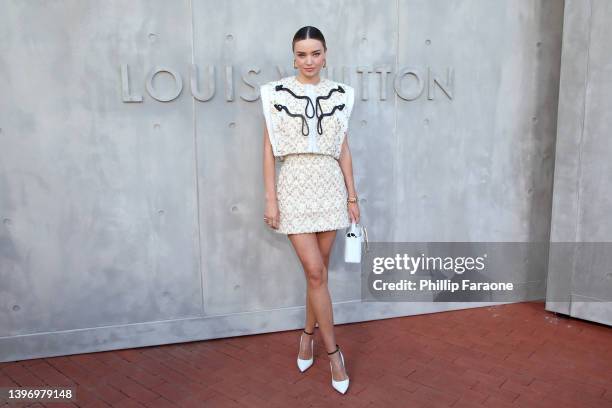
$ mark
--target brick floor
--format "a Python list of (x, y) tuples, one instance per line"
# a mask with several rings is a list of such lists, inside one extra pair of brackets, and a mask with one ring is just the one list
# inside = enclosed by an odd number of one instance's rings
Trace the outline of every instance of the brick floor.
[(72, 385), (78, 388), (76, 404), (31, 404), (32, 407), (238, 407), (444, 407), (469, 408), (612, 407), (612, 327), (546, 312), (541, 301), (505, 305), (381, 320), (336, 326), (337, 341), (343, 350), (351, 383), (347, 394), (343, 396), (331, 389), (329, 364), (318, 332), (315, 341), (315, 365), (304, 373), (299, 372), (295, 363), (300, 330), (143, 348), (20, 361), (0, 364), (0, 387), (17, 386)]

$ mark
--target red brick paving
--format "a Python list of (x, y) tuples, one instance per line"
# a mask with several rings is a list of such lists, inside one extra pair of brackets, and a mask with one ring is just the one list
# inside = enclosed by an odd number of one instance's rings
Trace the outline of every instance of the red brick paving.
[(581, 408), (612, 407), (612, 327), (546, 312), (542, 301), (512, 304), (373, 321), (336, 326), (337, 340), (344, 353), (351, 384), (346, 395), (342, 396), (332, 389), (329, 364), (318, 332), (315, 341), (315, 365), (304, 373), (299, 372), (295, 362), (300, 331), (290, 331), (143, 348), (29, 360), (0, 364), (0, 387), (14, 386), (69, 385), (77, 387), (77, 401), (73, 404), (38, 403), (28, 405), (34, 407), (235, 407), (400, 407), (509, 408), (572, 407)]

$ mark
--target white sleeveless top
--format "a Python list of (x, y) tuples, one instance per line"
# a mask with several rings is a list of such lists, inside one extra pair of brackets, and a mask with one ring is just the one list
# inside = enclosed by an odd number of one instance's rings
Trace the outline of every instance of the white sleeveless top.
[(260, 86), (260, 90), (263, 112), (274, 156), (279, 157), (294, 153), (314, 153), (330, 155), (337, 159), (340, 157), (341, 146), (348, 128), (348, 124), (354, 102), (354, 88), (348, 85), (325, 78), (321, 78), (318, 84), (303, 84), (297, 80), (295, 76), (288, 76), (276, 81), (272, 81)]

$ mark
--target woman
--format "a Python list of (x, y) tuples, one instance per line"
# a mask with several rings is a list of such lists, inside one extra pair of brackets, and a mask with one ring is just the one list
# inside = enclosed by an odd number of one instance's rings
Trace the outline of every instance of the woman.
[[(265, 120), (263, 166), (266, 205), (264, 220), (275, 232), (287, 234), (303, 267), (307, 283), (305, 329), (301, 334), (297, 364), (302, 373), (313, 364), (314, 326), (317, 322), (329, 357), (333, 388), (343, 394), (348, 390), (349, 380), (344, 364), (344, 357), (335, 339), (332, 304), (327, 284), (329, 258), (336, 234), (336, 230), (350, 226), (351, 221), (359, 222), (360, 214), (353, 181), (351, 153), (348, 145), (347, 128), (354, 100), (354, 89), (348, 85), (320, 77), (320, 70), (326, 66), (326, 44), (322, 34), (316, 27), (306, 26), (297, 31), (293, 39), (294, 67), (298, 70), (297, 74), (264, 84), (260, 88)], [(283, 162), (275, 185), (275, 157)]]

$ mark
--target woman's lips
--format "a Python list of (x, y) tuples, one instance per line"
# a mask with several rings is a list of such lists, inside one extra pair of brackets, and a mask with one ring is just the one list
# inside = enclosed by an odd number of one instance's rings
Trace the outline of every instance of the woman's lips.
[(310, 71), (314, 70), (314, 68), (305, 68), (305, 70)]

